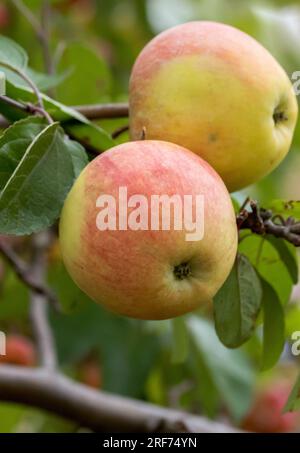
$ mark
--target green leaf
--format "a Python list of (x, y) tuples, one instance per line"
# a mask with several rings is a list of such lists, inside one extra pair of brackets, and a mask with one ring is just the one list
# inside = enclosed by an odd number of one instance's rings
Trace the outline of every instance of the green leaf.
[(185, 322), (183, 317), (179, 317), (172, 320), (173, 336), (173, 344), (172, 359), (172, 363), (176, 364), (184, 362), (186, 360), (188, 353), (188, 344), (189, 346), (188, 337), (188, 332), (186, 327)]
[(16, 429), (17, 425), (21, 423), (22, 419), (26, 413), (27, 408), (23, 406), (14, 404), (14, 405), (8, 403), (4, 403), (0, 402), (0, 434), (14, 433)]
[(0, 190), (2, 190), (10, 177), (15, 170), (29, 145), (34, 139), (46, 126), (45, 120), (38, 117), (32, 117), (30, 116), (13, 124), (13, 125), (6, 129), (0, 139)]
[(296, 411), (300, 409), (300, 375), (299, 375), (294, 386), (286, 404), (283, 410), (284, 413), (294, 411)]
[[(277, 251), (271, 243), (260, 236), (254, 234), (250, 234), (242, 240), (242, 241), (239, 245), (239, 252), (246, 255), (259, 274), (272, 286), (278, 295), (283, 306), (289, 301), (293, 286), (293, 282), (285, 264), (282, 260)], [(245, 233), (247, 235), (246, 230)]]
[(266, 208), (272, 210), (274, 214), (282, 215), (283, 217), (287, 217), (292, 216), (298, 219), (300, 219), (300, 201), (292, 200), (285, 200), (277, 199), (272, 201), (266, 205)]
[[(31, 68), (27, 67), (24, 71), (27, 76), (32, 80), (41, 91), (46, 91), (57, 86), (69, 77), (71, 71), (66, 71), (62, 73), (49, 75), (47, 74), (41, 73)], [(17, 88), (23, 88), (28, 89), (28, 83), (16, 73), (11, 73), (9, 80), (12, 85)]]
[(6, 94), (6, 78), (5, 73), (0, 71), (0, 94), (1, 96)]
[[(64, 105), (44, 94), (42, 94), (45, 108), (53, 119), (62, 123), (62, 125), (69, 134), (76, 140), (80, 141), (82, 140), (86, 142), (88, 146), (100, 152), (115, 146), (115, 142), (107, 132), (99, 126), (91, 122), (86, 118), (75, 110), (69, 107)], [(24, 102), (35, 103), (36, 101), (36, 97), (30, 88), (15, 86), (7, 81), (7, 96)], [(7, 118), (12, 121), (18, 120), (27, 116), (26, 113), (18, 109), (12, 107), (0, 101), (0, 112)]]
[(74, 283), (66, 269), (61, 259), (58, 259), (53, 262), (50, 260), (48, 268), (48, 282), (54, 291), (56, 295), (57, 295), (64, 313), (71, 313), (78, 309), (86, 303), (90, 302), (90, 300)]
[(232, 196), (231, 195), (231, 199), (234, 209), (235, 213), (238, 213), (240, 210), (240, 204), (238, 200)]
[(297, 303), (293, 303), (288, 305), (285, 315), (286, 337), (291, 337), (294, 332), (296, 332), (300, 331), (300, 305), (298, 300), (297, 299)]
[(277, 294), (269, 283), (262, 278), (261, 280), (263, 291), (263, 319), (264, 323), (263, 328), (263, 346), (262, 369), (266, 370), (273, 367), (279, 359), (284, 347), (285, 339), (285, 332), (284, 311)]
[(214, 298), (214, 310), (216, 331), (223, 344), (228, 347), (234, 348), (239, 346), (249, 339), (253, 332), (256, 324), (256, 320), (261, 306), (261, 299), (262, 293), (259, 279), (253, 267), (248, 259), (242, 255), (238, 255), (232, 270), (229, 276), (222, 287)]
[[(65, 121), (75, 120), (81, 122), (85, 124), (89, 124), (89, 120), (75, 110), (61, 103), (42, 93), (41, 95), (44, 102), (45, 108), (54, 120), (62, 122)], [(13, 99), (19, 100), (24, 102), (35, 103), (36, 101), (36, 96), (30, 87), (16, 85), (8, 81), (7, 84), (7, 96)], [(3, 103), (0, 103), (0, 112), (9, 119), (14, 121), (27, 116), (26, 113), (16, 108), (10, 107)]]
[(68, 133), (76, 140), (81, 141), (86, 144), (87, 150), (92, 149), (96, 152), (100, 152), (108, 149), (115, 146), (115, 142), (107, 132), (99, 126), (90, 122), (86, 124), (82, 123), (72, 124), (67, 123), (63, 125), (67, 133)]
[[(67, 81), (58, 87), (57, 94), (60, 101), (69, 105), (92, 104), (106, 100), (111, 90), (111, 78), (109, 68), (99, 52), (87, 45), (80, 42), (74, 42), (68, 44), (59, 63), (59, 69), (64, 72), (71, 67), (71, 73)], [(87, 82), (89, 89), (85, 89)]]
[[(10, 63), (9, 64), (14, 67), (22, 70), (26, 69), (28, 62), (28, 57), (26, 53), (22, 47), (18, 44), (12, 40), (4, 36), (0, 35), (0, 62)], [(5, 68), (1, 68), (1, 72), (2, 71), (6, 73), (9, 79), (11, 72)]]
[(76, 363), (92, 351), (99, 353), (103, 378), (103, 389), (112, 392), (135, 397), (142, 397), (148, 376), (157, 361), (159, 350), (158, 336), (148, 331), (145, 323), (117, 316), (104, 310), (101, 306), (90, 301), (83, 295), (86, 301), (85, 305), (81, 305), (79, 310), (67, 315), (52, 313), (50, 318), (57, 348), (60, 365), (64, 366)]
[(75, 179), (79, 176), (81, 172), (89, 162), (87, 154), (85, 150), (81, 144), (73, 140), (71, 140), (66, 136), (65, 136), (64, 140), (71, 158), (73, 166), (74, 179)]
[[(207, 321), (195, 316), (191, 316), (187, 318), (187, 323), (191, 340), (195, 348), (195, 352), (191, 357), (197, 364), (199, 360), (205, 372), (205, 381), (203, 382), (203, 375), (200, 368), (199, 381), (199, 387), (202, 387), (202, 394), (206, 394), (206, 402), (209, 397), (208, 393), (216, 391), (225, 404), (228, 411), (237, 421), (243, 417), (249, 408), (252, 396), (254, 381), (254, 373), (250, 363), (242, 351), (226, 349), (219, 341), (212, 325)], [(204, 382), (209, 385), (204, 387)]]
[(270, 235), (264, 236), (273, 246), (277, 251), (282, 261), (285, 265), (287, 269), (294, 284), (297, 284), (298, 280), (298, 260), (295, 248), (282, 239)]
[(1, 292), (0, 315), (0, 319), (1, 325), (6, 322), (12, 323), (15, 327), (19, 327), (26, 322), (28, 318), (29, 302), (29, 293), (28, 289), (18, 278), (13, 270), (4, 262), (0, 264), (4, 267), (4, 274), (1, 283)]
[(58, 123), (54, 123), (43, 130), (28, 147), (18, 165), (6, 184), (0, 195), (0, 233), (22, 235), (42, 230), (51, 225), (58, 217), (65, 198), (73, 183), (75, 177), (74, 166), (69, 147), (71, 142), (66, 138)]

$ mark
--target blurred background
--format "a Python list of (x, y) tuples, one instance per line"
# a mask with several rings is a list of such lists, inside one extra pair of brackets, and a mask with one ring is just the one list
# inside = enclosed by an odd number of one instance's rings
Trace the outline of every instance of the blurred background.
[[(49, 282), (64, 302), (66, 314), (51, 313), (51, 322), (58, 350), (60, 366), (65, 373), (92, 387), (198, 413), (251, 430), (278, 432), (300, 430), (300, 419), (297, 413), (283, 416), (281, 412), (299, 371), (300, 359), (292, 355), (289, 343), (278, 366), (270, 372), (260, 372), (261, 345), (259, 332), (239, 350), (228, 350), (222, 346), (215, 334), (211, 313), (205, 313), (193, 320), (186, 351), (178, 339), (186, 334), (176, 330), (176, 323), (133, 321), (110, 314), (88, 300), (70, 280), (61, 262), (59, 246), (56, 242), (49, 252)], [(69, 105), (88, 104), (127, 100), (128, 82), (132, 66), (139, 52), (152, 37), (166, 28), (191, 20), (208, 20), (219, 21), (236, 26), (256, 38), (280, 61), (293, 81), (300, 78), (292, 74), (300, 70), (300, 1), (278, 0), (135, 0), (52, 0), (51, 46), (56, 73), (62, 80), (54, 92), (58, 100)], [(11, 350), (10, 363), (34, 367), (35, 353), (28, 317), (28, 291), (6, 265), (0, 261), (0, 329), (7, 334)], [(263, 204), (272, 198), (300, 199), (300, 128), (298, 124), (291, 152), (282, 164), (268, 178), (234, 196), (240, 201), (248, 195), (257, 199)], [(81, 429), (69, 422), (39, 411), (15, 405), (0, 403), (0, 432), (72, 432)], [(43, 71), (41, 50), (32, 27), (10, 1), (0, 1), (0, 32), (20, 43), (29, 53), (31, 65), (37, 71)], [(287, 312), (287, 337), (300, 328), (300, 288), (282, 288), (283, 297), (290, 302)], [(110, 132), (127, 123), (127, 119), (99, 121), (99, 124)], [(12, 243), (15, 249), (26, 256), (28, 244), (26, 239), (4, 239)], [(38, 17), (41, 4), (40, 0), (24, 1)], [(274, 261), (273, 275), (280, 280), (280, 265)], [(117, 140), (126, 141), (128, 137), (126, 133)]]

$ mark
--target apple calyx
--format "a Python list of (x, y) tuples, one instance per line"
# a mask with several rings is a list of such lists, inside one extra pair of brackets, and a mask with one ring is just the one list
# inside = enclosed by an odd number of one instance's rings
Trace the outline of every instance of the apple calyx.
[(174, 266), (174, 270), (173, 270), (175, 278), (179, 280), (183, 280), (189, 278), (191, 275), (191, 267), (189, 263), (187, 262), (183, 262), (178, 265)]

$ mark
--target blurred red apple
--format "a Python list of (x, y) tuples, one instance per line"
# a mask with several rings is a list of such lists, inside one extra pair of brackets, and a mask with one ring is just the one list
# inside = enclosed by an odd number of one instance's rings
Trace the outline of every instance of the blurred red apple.
[(242, 428), (249, 431), (264, 433), (277, 433), (292, 432), (296, 430), (299, 422), (299, 412), (282, 413), (282, 411), (288, 399), (291, 389), (286, 383), (280, 383), (280, 382), (259, 391), (256, 397), (253, 405), (242, 424)]
[(6, 355), (0, 355), (0, 364), (3, 363), (23, 366), (28, 367), (33, 367), (36, 363), (36, 353), (35, 348), (32, 342), (27, 338), (23, 336), (15, 334), (9, 334), (6, 339)]

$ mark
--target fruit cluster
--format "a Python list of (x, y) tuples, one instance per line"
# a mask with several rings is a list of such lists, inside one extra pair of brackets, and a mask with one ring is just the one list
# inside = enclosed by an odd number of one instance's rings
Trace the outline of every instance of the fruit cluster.
[[(68, 195), (61, 217), (60, 236), (63, 259), (71, 275), (80, 288), (93, 299), (116, 313), (140, 319), (163, 319), (181, 315), (211, 301), (228, 276), (237, 253), (237, 235), (236, 220), (229, 193), (256, 182), (274, 169), (289, 151), (297, 118), (297, 102), (288, 76), (267, 50), (245, 33), (224, 24), (208, 22), (191, 22), (170, 29), (157, 36), (144, 48), (134, 65), (130, 81), (130, 134), (133, 141), (113, 148), (95, 159), (84, 169)], [(204, 198), (204, 235), (202, 240), (186, 242), (187, 226), (181, 229), (146, 228), (144, 223), (143, 200), (150, 201), (152, 195), (183, 197), (188, 194), (196, 198), (200, 193)], [(98, 198), (104, 194), (116, 201), (120, 187), (126, 188), (128, 196), (137, 203), (128, 206), (128, 211), (135, 221), (133, 229), (119, 228), (116, 221), (111, 228), (97, 228)], [(115, 211), (120, 222), (122, 207), (118, 206)], [(113, 205), (108, 204), (107, 216)]]

